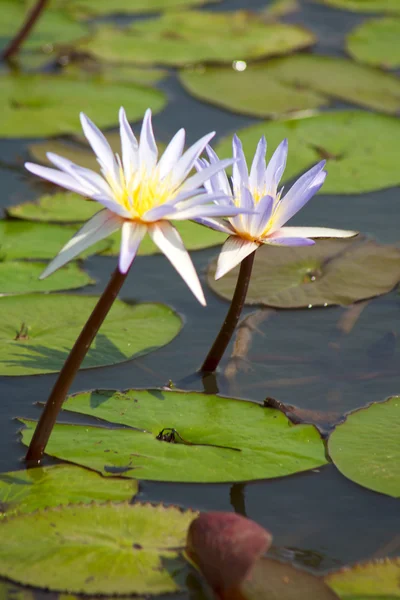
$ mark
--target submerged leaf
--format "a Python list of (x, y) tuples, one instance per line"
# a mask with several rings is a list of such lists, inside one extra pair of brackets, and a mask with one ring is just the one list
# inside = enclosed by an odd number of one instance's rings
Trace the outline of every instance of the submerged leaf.
[[(284, 180), (289, 180), (312, 166), (321, 159), (327, 159), (328, 176), (323, 187), (323, 192), (335, 194), (346, 193), (360, 193), (387, 188), (400, 184), (400, 172), (398, 165), (397, 149), (400, 136), (400, 124), (399, 119), (385, 115), (374, 114), (361, 111), (336, 111), (336, 112), (317, 114), (312, 116), (282, 121), (261, 123), (237, 132), (243, 143), (247, 160), (251, 162), (257, 144), (261, 136), (265, 134), (270, 148), (274, 149), (286, 136), (289, 141), (288, 165), (284, 175)], [(219, 143), (216, 148), (221, 158), (232, 156), (232, 143), (230, 135)]]
[(0, 537), (7, 540), (7, 544), (0, 545), (0, 575), (24, 584), (52, 590), (76, 593), (109, 595), (138, 594), (158, 594), (186, 590), (185, 580), (188, 573), (187, 565), (179, 553), (179, 548), (184, 546), (186, 531), (196, 513), (175, 508), (145, 504), (111, 503), (76, 505), (38, 511), (32, 514), (22, 514), (0, 521)]
[(400, 417), (400, 396), (395, 396), (381, 403), (375, 403), (349, 414), (345, 422), (337, 426), (329, 438), (328, 447), (329, 453), (333, 462), (343, 475), (360, 485), (381, 493), (400, 498), (400, 447), (399, 443)]
[(337, 592), (340, 597), (344, 600), (394, 600), (400, 597), (400, 558), (384, 558), (386, 559), (356, 564), (350, 567), (346, 567), (328, 575), (325, 580), (330, 587)]
[[(126, 477), (164, 481), (201, 482), (223, 482), (278, 477), (317, 467), (326, 463), (323, 443), (316, 429), (308, 425), (293, 426), (281, 412), (248, 402), (198, 393), (153, 389), (155, 390), (95, 391), (70, 396), (64, 405), (65, 409), (129, 427), (121, 429), (72, 425), (56, 425), (46, 450), (48, 454), (94, 469), (105, 475), (122, 474)], [(29, 444), (36, 423), (24, 420), (27, 428), (22, 431), (23, 443)]]
[(349, 53), (357, 60), (372, 65), (387, 68), (396, 68), (400, 67), (400, 46), (398, 42), (400, 38), (400, 19), (388, 18), (374, 19), (364, 22), (350, 33), (347, 38), (346, 46)]
[(46, 292), (73, 289), (76, 289), (94, 283), (94, 280), (74, 263), (69, 264), (59, 270), (50, 278), (39, 280), (39, 277), (46, 267), (45, 263), (14, 261), (0, 262), (0, 296), (31, 293), (36, 292)]
[[(60, 370), (83, 326), (93, 309), (98, 298), (86, 296), (33, 294), (20, 296), (0, 298), (0, 375), (27, 375), (56, 372)], [(169, 308), (161, 304), (141, 304), (130, 306), (116, 299), (110, 311), (86, 356), (82, 369), (120, 363), (153, 351), (164, 345), (176, 336), (181, 327), (181, 319)]]

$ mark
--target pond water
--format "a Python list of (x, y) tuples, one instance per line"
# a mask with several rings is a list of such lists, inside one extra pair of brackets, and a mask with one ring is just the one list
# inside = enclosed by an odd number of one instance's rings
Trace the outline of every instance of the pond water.
[[(251, 337), (251, 346), (234, 374), (227, 377), (226, 370), (232, 350), (231, 344), (217, 373), (203, 378), (196, 373), (225, 315), (228, 304), (209, 289), (205, 276), (207, 265), (218, 253), (218, 247), (191, 253), (203, 285), (209, 306), (205, 309), (195, 302), (185, 285), (163, 256), (141, 256), (136, 259), (119, 297), (127, 303), (160, 301), (174, 308), (184, 319), (183, 330), (170, 344), (151, 354), (119, 365), (81, 371), (73, 383), (72, 392), (100, 388), (156, 387), (165, 385), (171, 380), (178, 388), (209, 391), (260, 402), (268, 395), (301, 408), (328, 413), (333, 424), (346, 412), (400, 392), (400, 362), (395, 343), (400, 321), (400, 299), (397, 290), (368, 302), (339, 352), (332, 352), (332, 344), (339, 336), (338, 322), (347, 309), (341, 307), (265, 312)], [(257, 521), (274, 534), (274, 546), (270, 553), (290, 560), (318, 574), (351, 562), (399, 554), (400, 548), (399, 532), (400, 516), (398, 500), (359, 487), (340, 474), (332, 464), (317, 469), (285, 478), (239, 484), (179, 484), (141, 482), (138, 500), (168, 503), (195, 509), (235, 511)], [(293, 225), (315, 225), (359, 230), (385, 243), (398, 242), (398, 189), (392, 189), (354, 195), (318, 195), (293, 220)], [(172, 68), (169, 76), (158, 85), (168, 96), (167, 107), (153, 118), (156, 132), (166, 141), (180, 126), (186, 127), (189, 143), (215, 127), (219, 138), (260, 120), (228, 112), (196, 100), (183, 90)], [(19, 425), (14, 419), (18, 416), (37, 418), (40, 410), (36, 403), (45, 401), (56, 376), (0, 377), (0, 472), (21, 468), (24, 449), (18, 438)], [(313, 53), (335, 56), (344, 56), (343, 43), (345, 35), (366, 17), (304, 1), (299, 11), (285, 17), (284, 21), (304, 25), (319, 38)], [(0, 176), (2, 184), (0, 207), (5, 208), (36, 197), (46, 188), (24, 171), (23, 164), (31, 140), (0, 140)], [(72, 293), (101, 294), (116, 263), (115, 258), (96, 256), (85, 260), (84, 267), (97, 284)], [(211, 10), (265, 9), (266, 0), (225, 0)], [(60, 421), (92, 422), (90, 418), (61, 415)], [(373, 379), (366, 377), (373, 363), (377, 373)], [(244, 316), (256, 312), (259, 307), (245, 307)], [(339, 110), (346, 106), (343, 102), (332, 105)]]

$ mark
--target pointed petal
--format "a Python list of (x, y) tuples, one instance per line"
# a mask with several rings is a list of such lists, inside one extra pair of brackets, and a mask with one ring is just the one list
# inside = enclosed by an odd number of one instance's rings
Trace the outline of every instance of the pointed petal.
[(282, 237), (294, 237), (317, 238), (345, 238), (354, 237), (360, 233), (356, 231), (335, 229), (320, 227), (283, 227), (274, 232), (273, 236)]
[(307, 246), (314, 245), (315, 241), (311, 239), (298, 237), (275, 237), (267, 236), (263, 241), (264, 244), (284, 246)]
[(181, 157), (184, 148), (185, 140), (185, 129), (182, 128), (175, 134), (169, 143), (161, 157), (158, 164), (159, 173), (161, 178), (165, 177), (171, 170)]
[(139, 152), (140, 168), (144, 167), (148, 173), (154, 168), (157, 162), (158, 151), (153, 131), (151, 119), (151, 110), (147, 109), (143, 120), (140, 137), (139, 148)]
[(216, 231), (230, 235), (234, 234), (234, 231), (232, 227), (229, 222), (222, 219), (217, 219), (200, 217), (193, 220), (199, 224), (210, 228)]
[(133, 173), (139, 168), (139, 163), (138, 142), (127, 119), (124, 108), (121, 107), (119, 112), (120, 134), (121, 141), (122, 161), (125, 179), (128, 183)]
[(264, 189), (264, 183), (266, 167), (266, 162), (265, 158), (267, 147), (265, 136), (262, 136), (257, 146), (256, 153), (255, 153), (250, 172), (249, 181), (250, 189), (255, 190), (255, 189), (260, 190), (261, 194)]
[(192, 292), (202, 305), (206, 304), (201, 285), (194, 267), (189, 255), (185, 248), (178, 232), (170, 223), (164, 222), (160, 222), (149, 226), (148, 231), (153, 241), (165, 255), (184, 280)]
[[(187, 179), (180, 188), (182, 191), (191, 189), (196, 188), (204, 183), (206, 180), (211, 178), (215, 174), (233, 164), (233, 159), (224, 159), (211, 165), (196, 173), (192, 176)], [(223, 190), (214, 189), (214, 191), (221, 191)], [(231, 194), (229, 189), (230, 196)]]
[(265, 176), (265, 181), (264, 183), (267, 193), (275, 197), (277, 193), (277, 189), (280, 181), (285, 170), (288, 150), (288, 140), (284, 139), (277, 148), (271, 158), (266, 169)]
[(217, 268), (215, 276), (215, 280), (220, 278), (236, 266), (245, 258), (259, 247), (259, 243), (246, 240), (237, 236), (231, 236), (225, 241), (218, 259)]
[(25, 163), (25, 167), (28, 171), (64, 188), (84, 196), (91, 196), (91, 189), (88, 185), (84, 185), (73, 176), (58, 170), (28, 162)]
[(178, 210), (173, 206), (169, 204), (165, 204), (158, 206), (148, 210), (142, 217), (143, 221), (150, 223), (158, 221), (162, 219), (176, 219), (175, 215), (178, 214)]
[(178, 187), (184, 180), (190, 172), (193, 167), (194, 167), (195, 163), (203, 151), (205, 147), (215, 134), (215, 132), (212, 132), (204, 136), (189, 148), (181, 157), (171, 171), (172, 180), (171, 182), (173, 186)]
[[(232, 195), (232, 192), (228, 177), (225, 170), (220, 170), (211, 179), (213, 186), (214, 190), (220, 190), (228, 195)], [(206, 150), (211, 164), (217, 164), (220, 160), (215, 152), (210, 145), (207, 145)]]
[(147, 227), (144, 225), (130, 221), (125, 221), (122, 226), (121, 243), (119, 262), (119, 270), (122, 274), (127, 272), (136, 254), (140, 244), (147, 231)]
[(274, 201), (274, 197), (267, 195), (262, 197), (255, 207), (256, 213), (248, 216), (249, 228), (249, 232), (251, 236), (257, 238), (262, 235), (266, 228), (271, 217), (273, 209)]
[(89, 247), (99, 241), (107, 237), (122, 226), (123, 220), (106, 209), (97, 213), (87, 222), (83, 226), (74, 236), (62, 249), (58, 255), (51, 261), (40, 277), (41, 280), (46, 277), (65, 264), (77, 256)]
[(236, 134), (233, 137), (232, 147), (233, 145), (233, 156), (236, 161), (233, 166), (233, 187), (235, 195), (243, 186), (249, 187), (249, 182), (248, 171), (246, 161), (243, 150), (242, 144), (240, 140)]
[(80, 166), (65, 158), (53, 153), (49, 152), (46, 155), (49, 160), (57, 167), (68, 174), (71, 175), (85, 187), (89, 189), (91, 188), (93, 193), (99, 193), (99, 192), (111, 195), (111, 191), (106, 181), (97, 173), (89, 169)]
[(107, 195), (103, 194), (94, 194), (90, 197), (94, 200), (98, 202), (103, 206), (122, 218), (131, 219), (131, 214), (126, 209), (112, 198)]
[(220, 205), (198, 205), (190, 207), (186, 209), (184, 208), (178, 211), (172, 216), (166, 216), (165, 218), (177, 220), (192, 220), (198, 217), (231, 217), (235, 215), (240, 214), (244, 211), (242, 208), (234, 206)]
[(250, 222), (253, 217), (250, 213), (258, 209), (255, 206), (253, 197), (249, 189), (243, 185), (240, 191), (240, 207), (243, 211), (243, 213), (232, 219), (232, 223), (235, 229), (239, 232), (246, 233), (250, 233)]
[(114, 181), (119, 183), (119, 174), (117, 162), (110, 146), (107, 140), (100, 130), (95, 125), (83, 112), (80, 116), (81, 123), (85, 136), (89, 142), (101, 165), (106, 174), (111, 177)]

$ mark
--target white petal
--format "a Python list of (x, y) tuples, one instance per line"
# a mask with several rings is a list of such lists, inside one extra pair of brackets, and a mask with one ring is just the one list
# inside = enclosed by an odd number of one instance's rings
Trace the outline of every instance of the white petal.
[(236, 266), (245, 258), (259, 247), (259, 243), (246, 240), (237, 236), (231, 236), (225, 241), (218, 259), (217, 268), (215, 276), (215, 280), (220, 278)]
[(183, 208), (175, 213), (173, 216), (165, 216), (164, 219), (185, 220), (192, 220), (198, 217), (230, 217), (239, 213), (242, 209), (232, 205), (233, 206), (211, 204), (213, 205), (206, 204), (208, 205), (198, 205), (187, 208), (188, 209)]
[(80, 117), (83, 130), (85, 135), (97, 157), (106, 175), (111, 177), (117, 183), (119, 183), (119, 169), (115, 157), (107, 140), (100, 130), (95, 125), (85, 114), (81, 113)]
[(159, 173), (161, 178), (167, 175), (171, 170), (173, 166), (177, 163), (180, 158), (182, 154), (185, 142), (185, 130), (182, 128), (176, 133), (169, 143), (161, 157), (158, 164)]
[(264, 186), (264, 182), (266, 167), (266, 162), (265, 158), (267, 147), (266, 138), (262, 136), (257, 146), (250, 172), (249, 181), (250, 188), (253, 190), (259, 190), (263, 193)]
[(354, 237), (360, 233), (356, 231), (335, 229), (320, 227), (283, 227), (273, 233), (278, 237), (294, 237), (317, 238), (345, 238)]
[(153, 241), (165, 255), (184, 280), (192, 292), (202, 305), (206, 306), (206, 303), (199, 279), (189, 255), (184, 246), (179, 234), (173, 226), (167, 222), (160, 222), (148, 227), (148, 231)]
[(284, 139), (275, 150), (267, 166), (265, 173), (265, 179), (264, 183), (268, 194), (276, 196), (279, 183), (285, 170), (288, 150), (288, 140)]
[(199, 224), (210, 228), (216, 231), (230, 235), (234, 234), (234, 231), (232, 227), (229, 222), (221, 219), (206, 218), (203, 217), (194, 219), (194, 223), (195, 222)]
[(29, 163), (25, 163), (25, 167), (28, 171), (64, 188), (84, 196), (91, 196), (92, 188), (87, 185), (84, 185), (74, 177), (64, 172), (58, 170), (27, 162)]
[[(201, 185), (207, 180), (220, 171), (224, 169), (233, 164), (233, 159), (224, 159), (211, 165), (196, 173), (192, 176), (187, 179), (180, 188), (182, 191), (190, 189), (196, 188)], [(214, 191), (224, 191), (222, 190), (214, 189)], [(228, 194), (231, 195), (230, 189)]]
[(233, 137), (232, 148), (233, 146), (233, 155), (235, 162), (233, 166), (233, 170), (232, 177), (234, 193), (237, 194), (241, 190), (242, 186), (248, 187), (249, 183), (248, 172), (245, 156), (243, 150), (242, 144), (240, 140), (236, 134)]
[(65, 158), (53, 153), (47, 152), (47, 157), (54, 165), (66, 173), (71, 175), (85, 187), (91, 188), (93, 193), (101, 192), (102, 193), (111, 194), (111, 191), (106, 181), (97, 173), (89, 169), (80, 166)]
[(149, 174), (157, 163), (158, 151), (153, 131), (151, 120), (151, 110), (147, 109), (143, 120), (140, 137), (139, 148), (139, 152), (140, 168), (144, 167)]
[[(216, 173), (212, 178), (213, 189), (222, 191), (228, 195), (232, 195), (231, 187), (225, 170), (221, 170)], [(210, 164), (215, 164), (221, 161), (220, 160), (215, 152), (210, 145), (207, 144), (206, 151), (210, 160)]]
[(119, 269), (121, 273), (126, 273), (128, 270), (136, 254), (140, 244), (147, 231), (147, 227), (139, 223), (135, 223), (130, 221), (125, 221), (122, 226), (121, 243), (121, 247), (119, 261)]
[(126, 116), (125, 110), (121, 107), (119, 114), (122, 160), (125, 179), (128, 182), (134, 172), (138, 169), (139, 163), (138, 142), (131, 128)]
[(103, 206), (122, 218), (131, 219), (131, 214), (126, 209), (112, 198), (107, 195), (103, 194), (95, 194), (90, 197), (94, 200), (98, 202)]
[(180, 185), (188, 175), (206, 146), (215, 134), (215, 132), (212, 132), (204, 136), (189, 148), (181, 157), (171, 171), (172, 179), (171, 184), (175, 187)]
[(52, 260), (40, 277), (41, 280), (46, 277), (65, 264), (74, 258), (87, 248), (99, 241), (107, 237), (121, 227), (123, 222), (120, 218), (106, 209), (95, 214), (74, 236), (62, 249), (58, 255)]

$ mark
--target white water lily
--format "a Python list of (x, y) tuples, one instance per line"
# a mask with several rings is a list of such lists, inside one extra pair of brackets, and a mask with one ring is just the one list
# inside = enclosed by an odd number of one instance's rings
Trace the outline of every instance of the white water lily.
[[(203, 184), (210, 193), (223, 193), (224, 197), (214, 200), (219, 205), (227, 204), (229, 195), (237, 206), (247, 210), (247, 214), (240, 214), (229, 219), (197, 218), (198, 222), (230, 236), (223, 245), (218, 261), (215, 279), (220, 278), (258, 248), (262, 244), (269, 244), (287, 246), (301, 246), (315, 244), (313, 238), (345, 238), (355, 236), (359, 232), (318, 227), (284, 227), (285, 223), (301, 209), (322, 186), (327, 174), (324, 169), (325, 161), (321, 161), (298, 179), (284, 197), (278, 189), (279, 183), (285, 169), (289, 143), (285, 140), (278, 146), (267, 166), (265, 159), (267, 144), (264, 137), (260, 138), (249, 174), (240, 139), (235, 135), (233, 139), (233, 155), (236, 161), (233, 165), (232, 188), (225, 171), (218, 171)], [(199, 159), (196, 164), (199, 173), (206, 173), (210, 166), (219, 164), (219, 159), (211, 147), (207, 146), (207, 152), (209, 160)]]
[(201, 304), (205, 305), (205, 298), (195, 269), (178, 232), (169, 221), (222, 216), (234, 216), (242, 211), (222, 191), (209, 193), (203, 186), (204, 181), (229, 165), (233, 160), (214, 161), (209, 167), (193, 175), (189, 175), (197, 160), (215, 133), (211, 132), (203, 137), (184, 152), (185, 130), (181, 128), (172, 139), (159, 160), (151, 120), (151, 110), (146, 110), (138, 142), (127, 120), (124, 109), (121, 107), (119, 116), (121, 144), (121, 158), (113, 153), (105, 137), (86, 115), (81, 114), (81, 122), (84, 133), (97, 157), (102, 175), (78, 165), (67, 159), (52, 153), (47, 154), (48, 158), (58, 169), (50, 168), (31, 163), (25, 165), (30, 172), (67, 189), (96, 201), (104, 207), (90, 219), (62, 249), (46, 268), (40, 278), (46, 277), (78, 255), (90, 246), (118, 230), (122, 230), (119, 269), (123, 274), (127, 272), (146, 233), (167, 257)]

